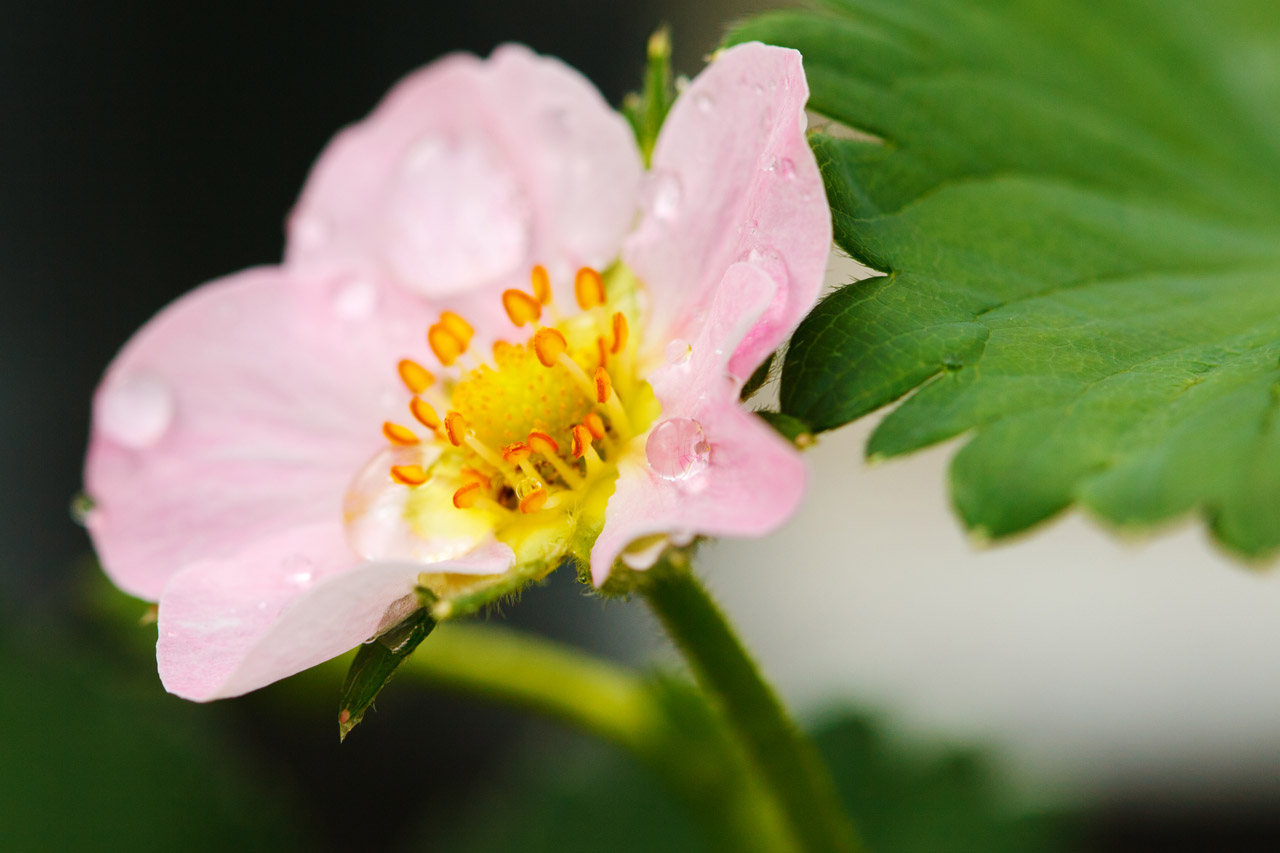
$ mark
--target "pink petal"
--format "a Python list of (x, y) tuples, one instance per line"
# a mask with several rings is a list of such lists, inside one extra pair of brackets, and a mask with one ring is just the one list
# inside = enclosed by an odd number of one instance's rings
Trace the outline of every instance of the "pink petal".
[[(176, 575), (166, 588), (160, 604), (158, 655), (160, 676), (167, 690), (185, 698), (202, 701), (241, 695), (340, 655), (389, 627), (418, 607), (414, 591), (417, 574), (424, 568), (420, 563), (356, 563), (331, 525), (292, 530), (273, 540), (261, 541), (232, 560), (198, 562)], [(499, 574), (511, 566), (514, 554), (505, 546), (495, 545), (462, 559), (432, 566), (432, 570), (476, 574)]]
[(593, 548), (591, 558), (593, 579), (598, 586), (606, 579), (617, 557), (635, 540), (658, 533), (678, 539), (701, 535), (763, 536), (780, 526), (797, 508), (805, 488), (806, 471), (797, 451), (756, 416), (743, 410), (736, 401), (740, 383), (728, 374), (728, 360), (743, 337), (774, 302), (777, 282), (757, 265), (741, 263), (730, 266), (718, 287), (698, 337), (691, 344), (688, 360), (660, 368), (648, 378), (662, 406), (662, 414), (647, 435), (644, 456), (634, 455), (620, 460), (617, 486), (607, 505), (604, 529)]
[(623, 237), (634, 221), (641, 163), (630, 127), (580, 74), (557, 60), (538, 56), (522, 46), (505, 45), (484, 61), (461, 53), (443, 58), (403, 80), (368, 118), (338, 134), (319, 159), (290, 221), (287, 260), (293, 265), (335, 264), (393, 280), (416, 292), (438, 299), (482, 288), (527, 287), (531, 266), (542, 262), (561, 281), (582, 265), (601, 267), (616, 258)]
[(106, 571), (121, 588), (154, 601), (172, 575), (194, 562), (228, 559), (294, 529), (330, 525), (335, 537), (341, 532), (343, 491), (365, 462), (385, 444), (379, 432), (385, 417), (406, 418), (407, 391), (398, 385), (397, 360), (422, 350), (423, 307), (359, 281), (302, 282), (275, 268), (248, 271), (197, 289), (165, 309), (134, 336), (108, 369), (96, 395), (85, 482), (96, 505), (89, 519), (89, 530)]
[(684, 90), (669, 114), (654, 152), (641, 225), (625, 244), (624, 259), (651, 290), (654, 316), (649, 333), (660, 348), (673, 338), (693, 339), (699, 311), (704, 310), (729, 265), (740, 260), (756, 264), (778, 282), (777, 299), (739, 346), (731, 361), (732, 372), (742, 379), (793, 330), (818, 297), (832, 234), (821, 176), (805, 137), (805, 106), (809, 93), (798, 52), (751, 43), (726, 50)]

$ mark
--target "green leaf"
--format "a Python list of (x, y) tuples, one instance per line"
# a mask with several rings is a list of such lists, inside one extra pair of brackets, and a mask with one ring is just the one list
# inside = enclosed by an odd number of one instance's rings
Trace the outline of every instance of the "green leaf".
[(781, 409), (818, 430), (831, 429), (909, 394), (876, 430), (867, 449), (872, 456), (898, 456), (959, 435), (969, 438), (951, 466), (953, 500), (966, 525), (994, 537), (1018, 532), (1078, 503), (1118, 525), (1149, 525), (1198, 510), (1222, 542), (1242, 555), (1268, 556), (1280, 545), (1280, 231), (1280, 17), (1269, 0), (1110, 0), (1000, 0), (842, 0), (825, 11), (776, 13), (751, 21), (732, 36), (795, 47), (804, 54), (814, 110), (858, 132), (814, 138), (831, 200), (837, 241), (850, 255), (889, 275), (851, 284), (825, 300), (795, 334), (782, 374)]
[(632, 126), (646, 166), (650, 163), (652, 152), (662, 125), (676, 95), (671, 64), (671, 43), (669, 31), (664, 25), (652, 34), (647, 45), (647, 57), (643, 88), (640, 93), (631, 93), (623, 101), (622, 112)]
[(809, 424), (792, 416), (769, 410), (762, 410), (755, 413), (764, 420), (786, 439), (802, 449), (811, 446), (814, 442), (814, 437)]
[(360, 723), (378, 695), (399, 667), (431, 632), (437, 623), (426, 609), (418, 610), (371, 642), (367, 642), (358, 649), (342, 687), (339, 718), (339, 733), (342, 740)]

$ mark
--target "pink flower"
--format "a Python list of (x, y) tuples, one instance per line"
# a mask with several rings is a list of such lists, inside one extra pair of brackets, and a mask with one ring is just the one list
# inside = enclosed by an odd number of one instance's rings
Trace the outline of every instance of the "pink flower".
[(807, 89), (797, 52), (752, 44), (727, 50), (682, 93), (667, 120), (646, 176), (630, 128), (574, 70), (517, 46), (500, 47), (487, 61), (460, 55), (440, 60), (402, 81), (368, 119), (340, 133), (320, 157), (289, 223), (286, 260), (205, 285), (168, 307), (136, 334), (109, 368), (96, 396), (85, 483), (96, 504), (87, 523), (105, 569), (123, 590), (160, 603), (158, 661), (166, 689), (197, 701), (238, 695), (338, 655), (416, 608), (418, 584), (445, 596), (485, 585), (513, 570), (537, 577), (569, 557), (587, 565), (600, 585), (618, 558), (643, 569), (663, 545), (700, 535), (762, 536), (794, 512), (806, 475), (795, 450), (736, 402), (744, 379), (787, 336), (817, 297), (832, 232), (822, 184), (804, 135)]

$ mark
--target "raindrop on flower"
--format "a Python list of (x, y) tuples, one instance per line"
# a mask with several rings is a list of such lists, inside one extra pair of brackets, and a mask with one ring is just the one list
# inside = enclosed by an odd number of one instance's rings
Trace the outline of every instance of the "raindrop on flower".
[(777, 164), (777, 171), (783, 176), (789, 178), (794, 178), (795, 174), (795, 164), (790, 158), (781, 158)]
[(336, 287), (331, 306), (338, 317), (348, 320), (357, 320), (369, 317), (376, 308), (378, 296), (377, 287), (370, 281), (358, 278), (343, 281)]
[(664, 355), (667, 363), (675, 365), (686, 363), (689, 359), (691, 354), (691, 344), (686, 340), (678, 338), (669, 342), (665, 348)]
[(646, 445), (646, 458), (655, 473), (666, 480), (684, 480), (703, 471), (709, 465), (710, 447), (705, 438), (701, 424), (696, 420), (685, 418), (671, 418), (658, 423), (650, 433)]
[(659, 172), (652, 175), (648, 190), (647, 209), (657, 220), (664, 222), (672, 222), (678, 217), (682, 199), (683, 188), (677, 176), (669, 172)]
[(694, 103), (700, 113), (709, 114), (712, 110), (714, 106), (714, 100), (708, 93), (698, 93), (694, 99)]
[(97, 414), (96, 422), (99, 429), (109, 438), (120, 444), (133, 449), (142, 449), (153, 445), (161, 439), (170, 427), (175, 413), (175, 401), (172, 391), (163, 380), (148, 374), (137, 373), (126, 377), (112, 384), (103, 395)]

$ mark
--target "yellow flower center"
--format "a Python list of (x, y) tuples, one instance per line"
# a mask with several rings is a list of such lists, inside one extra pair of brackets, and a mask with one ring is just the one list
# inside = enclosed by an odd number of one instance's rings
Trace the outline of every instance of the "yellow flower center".
[(477, 360), (470, 347), (474, 331), (466, 319), (448, 311), (427, 332), (428, 343), (440, 364), (460, 372), (440, 381), (415, 361), (401, 361), (399, 374), (412, 395), (408, 410), (421, 430), (388, 421), (382, 433), (397, 451), (388, 476), (411, 491), (405, 504), (405, 520), (417, 537), (478, 543), (490, 535), (512, 547), (520, 564), (545, 562), (548, 570), (567, 555), (586, 563), (590, 548), (603, 525), (605, 505), (613, 491), (619, 460), (660, 413), (649, 384), (639, 377), (635, 365), (637, 348), (629, 330), (638, 327), (635, 278), (619, 264), (603, 275), (585, 267), (575, 276), (576, 311), (559, 313), (545, 269), (534, 267), (530, 291), (507, 290), (501, 301), (515, 327), (531, 330), (523, 341), (497, 341), (488, 364)]

